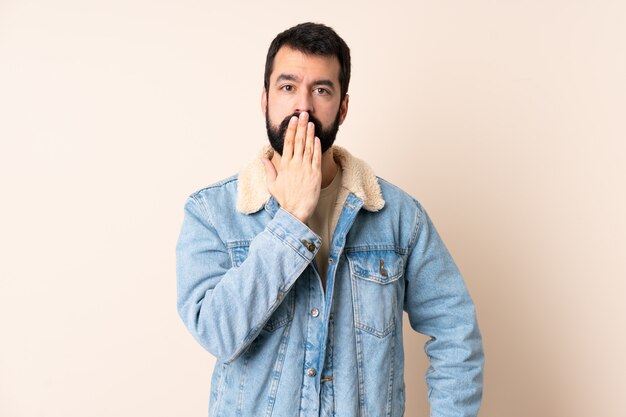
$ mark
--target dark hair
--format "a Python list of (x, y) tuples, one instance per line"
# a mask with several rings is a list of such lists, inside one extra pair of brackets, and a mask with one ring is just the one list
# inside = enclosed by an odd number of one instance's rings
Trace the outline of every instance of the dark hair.
[(347, 94), (350, 77), (351, 64), (350, 59), (350, 52), (349, 48), (343, 39), (331, 28), (322, 24), (308, 22), (299, 24), (282, 32), (276, 36), (270, 45), (266, 58), (264, 80), (264, 86), (267, 92), (269, 92), (269, 79), (273, 69), (274, 58), (282, 46), (288, 46), (304, 53), (327, 56), (336, 56), (340, 64), (340, 70), (339, 79), (341, 90), (341, 100), (343, 100)]

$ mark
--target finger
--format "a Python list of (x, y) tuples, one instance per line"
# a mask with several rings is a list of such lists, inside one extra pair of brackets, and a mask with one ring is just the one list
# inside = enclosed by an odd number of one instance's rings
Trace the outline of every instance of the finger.
[(307, 126), (306, 138), (304, 150), (303, 160), (310, 163), (312, 162), (313, 151), (315, 140), (315, 126), (313, 122), (309, 122)]
[(321, 142), (319, 138), (315, 136), (314, 148), (312, 160), (312, 165), (315, 170), (321, 171), (322, 153), (321, 146)]
[(293, 156), (293, 160), (302, 160), (302, 157), (304, 149), (304, 144), (307, 127), (308, 116), (308, 112), (301, 112), (299, 118), (295, 138)]
[(294, 140), (298, 118), (294, 115), (290, 120), (286, 131), (284, 141), (283, 148), (283, 152), (281, 158), (281, 166), (283, 161), (289, 161), (293, 157), (294, 145)]

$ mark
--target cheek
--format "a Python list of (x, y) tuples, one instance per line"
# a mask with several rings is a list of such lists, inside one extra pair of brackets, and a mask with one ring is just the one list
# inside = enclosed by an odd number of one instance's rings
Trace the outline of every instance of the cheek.
[(325, 107), (323, 113), (318, 116), (322, 119), (325, 126), (330, 126), (334, 121), (340, 109), (339, 104), (340, 103), (333, 103), (333, 105)]
[(279, 124), (287, 115), (291, 113), (288, 106), (287, 106), (279, 100), (274, 100), (270, 99), (268, 105), (268, 111), (270, 120), (275, 124)]

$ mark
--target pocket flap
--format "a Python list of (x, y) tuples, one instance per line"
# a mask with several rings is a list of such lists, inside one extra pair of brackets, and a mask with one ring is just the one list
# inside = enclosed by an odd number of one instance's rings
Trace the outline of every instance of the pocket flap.
[(391, 250), (369, 250), (365, 251), (346, 253), (349, 262), (352, 274), (362, 279), (382, 284), (386, 284), (395, 281), (403, 274), (404, 266), (404, 262), (402, 256)]

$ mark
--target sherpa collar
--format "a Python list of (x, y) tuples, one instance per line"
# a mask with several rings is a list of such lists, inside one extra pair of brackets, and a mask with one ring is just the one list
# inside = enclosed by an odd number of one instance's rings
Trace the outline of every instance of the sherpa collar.
[[(385, 203), (376, 177), (373, 171), (366, 162), (351, 155), (346, 149), (333, 144), (333, 157), (342, 169), (342, 186), (364, 202), (363, 208), (369, 211), (378, 211), (383, 208)], [(261, 209), (270, 198), (270, 194), (267, 190), (265, 168), (260, 158), (264, 156), (271, 160), (274, 150), (270, 145), (264, 145), (257, 157), (242, 168), (239, 173), (238, 182), (237, 211), (246, 214), (251, 214)]]

